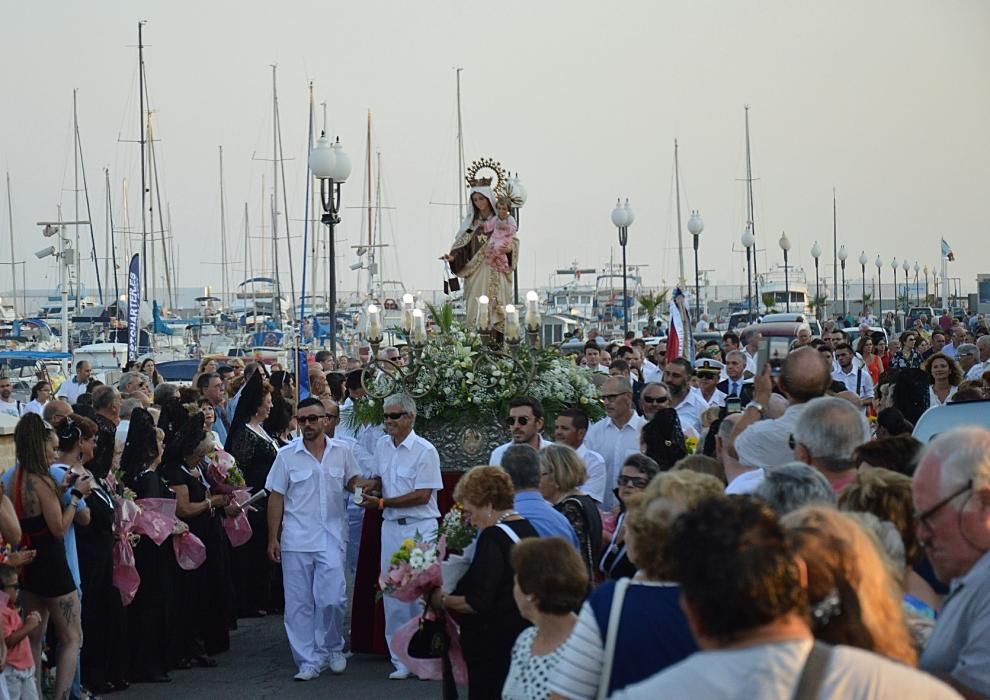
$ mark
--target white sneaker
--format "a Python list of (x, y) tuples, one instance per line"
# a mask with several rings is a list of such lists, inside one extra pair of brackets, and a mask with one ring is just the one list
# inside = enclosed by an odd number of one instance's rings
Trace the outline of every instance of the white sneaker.
[(407, 669), (396, 669), (387, 677), (391, 680), (404, 680), (412, 677), (412, 673)]
[(311, 667), (305, 667), (298, 672), (294, 677), (294, 681), (309, 681), (318, 678), (320, 674), (319, 670)]
[(335, 674), (341, 674), (346, 670), (347, 662), (345, 655), (339, 651), (335, 651), (330, 653), (328, 660), (329, 669)]

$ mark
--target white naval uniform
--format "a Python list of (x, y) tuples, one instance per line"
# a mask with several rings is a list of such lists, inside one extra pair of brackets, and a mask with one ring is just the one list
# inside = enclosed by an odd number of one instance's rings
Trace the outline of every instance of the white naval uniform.
[[(440, 514), (437, 504), (436, 491), (443, 488), (439, 456), (433, 445), (413, 431), (396, 447), (389, 435), (379, 438), (375, 445), (374, 460), (380, 472), (383, 497), (387, 499), (402, 496), (421, 489), (434, 490), (427, 504), (398, 508), (388, 507), (384, 510), (381, 537), (380, 572), (387, 572), (392, 554), (398, 550), (405, 539), (415, 537), (418, 533), (423, 540), (429, 540), (436, 536)], [(418, 602), (406, 603), (387, 595), (383, 599), (386, 622), (385, 634), (393, 665), (400, 671), (407, 670), (392, 648), (392, 636), (403, 624), (420, 615), (423, 606)]]
[(347, 532), (343, 495), (345, 485), (360, 472), (352, 451), (345, 443), (327, 437), (322, 460), (318, 461), (305, 447), (300, 436), (278, 451), (266, 483), (266, 489), (285, 496), (280, 543), (285, 601), (284, 623), (293, 658), (300, 671), (309, 668), (318, 670), (332, 652), (342, 651), (344, 643), (343, 633), (347, 602), (344, 570)]

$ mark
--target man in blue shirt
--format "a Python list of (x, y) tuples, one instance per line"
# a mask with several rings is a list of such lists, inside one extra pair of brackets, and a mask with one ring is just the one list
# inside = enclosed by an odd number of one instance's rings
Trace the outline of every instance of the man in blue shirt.
[(539, 490), (540, 474), (539, 453), (529, 445), (523, 444), (513, 444), (506, 449), (501, 459), (501, 466), (510, 476), (515, 492), (514, 509), (531, 523), (540, 536), (559, 536), (572, 543), (575, 548), (579, 548), (577, 536), (567, 519), (543, 498)]

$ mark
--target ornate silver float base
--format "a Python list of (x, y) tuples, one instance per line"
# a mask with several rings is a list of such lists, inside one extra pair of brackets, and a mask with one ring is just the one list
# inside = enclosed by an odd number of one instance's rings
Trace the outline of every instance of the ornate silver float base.
[(440, 457), (441, 467), (444, 471), (465, 471), (475, 466), (488, 464), (491, 452), (500, 445), (509, 441), (512, 436), (494, 414), (482, 417), (439, 421), (417, 421), (415, 427), (416, 433), (431, 442), (437, 449)]

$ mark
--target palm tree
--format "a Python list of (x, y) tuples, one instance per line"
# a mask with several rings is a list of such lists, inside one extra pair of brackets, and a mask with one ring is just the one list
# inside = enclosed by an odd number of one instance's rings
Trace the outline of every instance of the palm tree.
[(761, 295), (762, 303), (766, 309), (766, 313), (776, 313), (777, 311), (775, 304), (775, 296), (773, 292), (769, 292)]
[(648, 317), (648, 327), (653, 328), (656, 318), (658, 310), (666, 303), (669, 290), (667, 287), (660, 290), (643, 293), (637, 297), (637, 301), (646, 312)]
[(872, 292), (865, 292), (862, 296), (862, 313), (865, 315), (866, 306), (872, 301)]
[(823, 317), (822, 312), (824, 311), (827, 316), (828, 299), (826, 295), (820, 294), (811, 300), (811, 305), (814, 310), (816, 315), (816, 319), (821, 320)]

